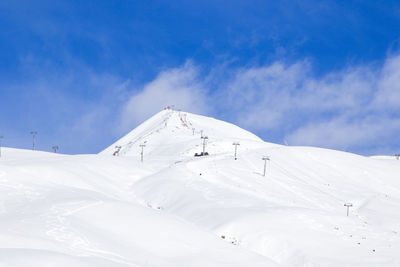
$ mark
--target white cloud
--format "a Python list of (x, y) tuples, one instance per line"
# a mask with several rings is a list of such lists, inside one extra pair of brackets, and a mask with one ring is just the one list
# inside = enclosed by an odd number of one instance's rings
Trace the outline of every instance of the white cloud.
[(246, 128), (273, 136), (280, 135), (281, 140), (287, 140), (290, 144), (319, 146), (339, 149), (354, 148), (361, 150), (378, 143), (388, 146), (394, 144), (393, 140), (400, 130), (399, 118), (400, 112), (400, 56), (389, 56), (381, 68), (372, 65), (349, 67), (340, 71), (332, 72), (318, 78), (313, 74), (310, 62), (302, 61), (288, 65), (278, 62), (265, 66), (236, 70), (233, 78), (226, 83), (225, 95), (228, 100), (226, 110), (235, 110), (235, 121)]
[(228, 83), (227, 90), (229, 109), (234, 109), (237, 114), (237, 120), (241, 125), (255, 129), (269, 129), (280, 126), (282, 120), (284, 120), (285, 112), (293, 108), (293, 101), (299, 93), (299, 88), (302, 84), (309, 71), (309, 63), (305, 61), (286, 67), (283, 63), (277, 62), (269, 66), (244, 69), (238, 70), (233, 80)]
[[(293, 144), (319, 146), (340, 149), (345, 149), (349, 147), (362, 150), (367, 153), (375, 153), (371, 149), (379, 144), (386, 146), (393, 145), (393, 150), (397, 147), (396, 136), (400, 129), (399, 113), (400, 109), (400, 67), (400, 56), (389, 57), (382, 68), (360, 67), (351, 69), (335, 74), (336, 78), (332, 81), (326, 77), (319, 80), (312, 80), (316, 85), (315, 93), (302, 96), (307, 100), (310, 107), (315, 104), (308, 117), (300, 112), (304, 117), (304, 123), (286, 135), (286, 140)], [(329, 112), (321, 116), (317, 113)]]
[(374, 116), (368, 117), (355, 121), (346, 120), (345, 116), (341, 116), (325, 122), (317, 123), (310, 123), (299, 128), (287, 136), (287, 140), (292, 144), (310, 145), (315, 146), (333, 148), (344, 150), (350, 147), (362, 148), (363, 147), (375, 147), (384, 144), (388, 144), (395, 138), (395, 134), (400, 128), (400, 119), (383, 118)]
[(120, 131), (130, 130), (139, 123), (158, 112), (167, 106), (175, 105), (176, 108), (191, 112), (202, 113), (210, 110), (206, 105), (206, 89), (199, 77), (198, 69), (192, 63), (188, 62), (181, 67), (167, 70), (162, 72), (152, 81), (144, 86), (140, 92), (130, 97), (123, 107), (120, 119)]
[(139, 123), (169, 105), (175, 105), (180, 109), (197, 113), (209, 113), (218, 112), (217, 117), (229, 117), (231, 121), (243, 127), (281, 141), (286, 140), (293, 145), (309, 145), (340, 149), (354, 149), (361, 152), (369, 153), (373, 144), (379, 144), (386, 147), (390, 147), (393, 137), (399, 133), (400, 97), (400, 56), (390, 56), (381, 67), (371, 65), (350, 67), (318, 77), (314, 75), (311, 64), (306, 60), (287, 65), (279, 61), (269, 65), (243, 68), (230, 68), (229, 64), (213, 68), (205, 75), (201, 75), (198, 67), (189, 62), (181, 67), (163, 71), (155, 79), (144, 86), (142, 90), (130, 97), (122, 108), (120, 119), (120, 130), (125, 131), (133, 129)]
[(378, 90), (374, 102), (374, 107), (380, 109), (385, 109), (389, 108), (393, 109), (400, 110), (400, 56), (390, 58), (386, 61), (378, 81)]
[(319, 79), (314, 78), (311, 71), (310, 65), (306, 60), (287, 66), (280, 62), (267, 66), (237, 71), (235, 78), (228, 85), (229, 105), (237, 107), (238, 115), (238, 121), (243, 125), (256, 129), (269, 129), (280, 127), (296, 117), (311, 115), (315, 117), (327, 112), (342, 112), (364, 104), (371, 97), (374, 90), (374, 77), (370, 70), (361, 68), (351, 69), (337, 73), (332, 73)]

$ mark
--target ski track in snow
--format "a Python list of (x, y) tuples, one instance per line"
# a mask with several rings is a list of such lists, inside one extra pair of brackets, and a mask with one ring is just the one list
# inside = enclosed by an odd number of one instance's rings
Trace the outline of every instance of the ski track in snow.
[[(369, 158), (348, 153), (316, 148), (282, 146), (263, 142), (256, 136), (233, 125), (210, 118), (167, 109), (154, 116), (98, 155), (85, 155), (69, 156), (37, 151), (28, 151), (4, 148), (0, 164), (0, 266), (19, 267), (36, 260), (48, 263), (54, 262), (57, 267), (71, 266), (69, 259), (80, 266), (190, 267), (297, 266), (400, 267), (400, 231), (400, 163), (389, 157)], [(209, 156), (193, 157), (194, 153), (202, 152), (201, 132), (209, 138), (206, 147)], [(238, 160), (234, 160), (232, 141), (241, 143), (238, 150)], [(270, 155), (265, 178), (261, 157)], [(145, 142), (144, 163), (139, 162), (140, 144)], [(346, 216), (345, 202), (352, 202), (350, 217)], [(116, 145), (122, 146), (119, 157), (112, 156)]]

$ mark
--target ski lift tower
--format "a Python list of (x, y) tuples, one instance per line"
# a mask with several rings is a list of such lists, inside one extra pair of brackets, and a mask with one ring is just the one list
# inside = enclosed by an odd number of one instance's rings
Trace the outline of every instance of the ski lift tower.
[(144, 147), (147, 145), (144, 144), (140, 144), (141, 150), (141, 162), (143, 162)]
[(343, 205), (347, 207), (347, 216), (349, 216), (349, 208), (353, 206), (353, 204), (351, 203), (346, 203)]
[(261, 158), (263, 159), (261, 160), (264, 160), (264, 169), (263, 176), (266, 176), (266, 167), (267, 159), (269, 162), (270, 158), (266, 156), (265, 156)]
[(201, 139), (203, 139), (203, 155), (204, 157), (205, 153), (206, 140), (208, 140), (208, 137), (206, 136), (201, 136)]
[(54, 149), (54, 153), (57, 153), (57, 151), (59, 148), (59, 146), (58, 145), (53, 145), (55, 146), (52, 146), (53, 151)]
[(240, 144), (239, 142), (234, 142), (233, 145), (235, 146), (235, 150), (234, 157), (236, 161), (237, 159), (237, 146), (241, 145)]
[(31, 134), (33, 139), (32, 138), (33, 143), (33, 147), (32, 147), (34, 151), (35, 149), (35, 139), (38, 132), (36, 131), (31, 131), (30, 134)]

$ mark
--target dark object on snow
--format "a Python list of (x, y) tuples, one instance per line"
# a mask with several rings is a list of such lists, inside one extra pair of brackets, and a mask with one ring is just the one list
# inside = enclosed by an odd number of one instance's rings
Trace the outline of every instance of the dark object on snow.
[(119, 156), (120, 151), (122, 147), (123, 146), (115, 146), (115, 150), (116, 149), (114, 153), (113, 152), (113, 156)]
[(206, 151), (203, 155), (203, 152), (199, 152), (201, 153), (195, 153), (194, 157), (195, 156), (196, 157), (203, 156), (207, 156), (210, 154), (207, 152)]

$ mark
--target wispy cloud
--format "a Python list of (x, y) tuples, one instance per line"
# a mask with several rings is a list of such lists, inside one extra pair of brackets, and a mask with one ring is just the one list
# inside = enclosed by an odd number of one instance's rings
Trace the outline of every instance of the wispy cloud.
[(207, 91), (202, 81), (199, 76), (199, 70), (189, 61), (180, 68), (169, 69), (162, 72), (152, 81), (144, 85), (143, 88), (133, 94), (123, 106), (120, 118), (120, 124), (119, 128), (123, 132), (133, 128), (139, 123), (156, 113), (165, 107), (174, 105), (180, 109), (197, 113), (204, 113), (206, 110), (206, 95)]
[[(67, 149), (62, 152), (99, 151), (116, 139), (168, 105), (174, 105), (179, 109), (191, 112), (204, 114), (228, 120), (258, 134), (267, 141), (287, 143), (294, 145), (308, 145), (347, 150), (365, 154), (384, 153), (393, 153), (400, 149), (400, 145), (397, 136), (400, 130), (400, 55), (391, 55), (380, 65), (350, 66), (342, 70), (328, 73), (318, 78), (314, 73), (313, 66), (307, 59), (289, 64), (279, 61), (261, 66), (233, 67), (231, 62), (205, 70), (201, 66), (189, 61), (179, 67), (163, 70), (151, 80), (140, 85), (130, 81), (129, 77), (119, 77), (104, 73), (99, 73), (76, 64), (74, 70), (64, 73), (54, 71), (31, 69), (25, 71), (41, 78), (20, 84), (14, 90), (20, 96), (24, 95), (24, 101), (10, 106), (10, 110), (19, 116), (30, 116), (30, 122), (23, 131), (28, 133), (29, 128), (39, 130), (41, 143), (49, 149), (54, 142)], [(19, 109), (27, 111), (28, 115), (18, 113)], [(24, 139), (28, 146), (29, 134)], [(34, 62), (29, 62), (28, 66), (35, 66)], [(16, 125), (16, 121), (5, 121)]]
[(352, 66), (340, 71), (329, 73), (322, 77), (314, 77), (311, 65), (306, 60), (287, 65), (281, 62), (276, 62), (270, 65), (237, 70), (233, 79), (229, 82), (226, 92), (230, 101), (228, 108), (235, 106), (237, 122), (243, 126), (264, 133), (276, 140), (276, 136), (294, 145), (309, 145), (341, 149), (348, 149), (365, 153), (374, 153), (378, 143), (387, 147), (393, 146), (393, 149), (399, 149), (399, 142), (395, 141), (395, 137), (400, 130), (399, 120), (400, 112), (400, 56), (394, 55), (388, 57), (382, 66)]
[[(188, 63), (180, 67), (163, 71), (159, 75), (131, 97), (124, 106), (121, 118), (121, 124), (124, 129), (131, 128), (166, 105), (175, 104), (181, 109), (196, 112), (207, 112), (219, 117), (227, 118), (243, 127), (263, 135), (266, 141), (285, 142), (294, 145), (308, 145), (353, 151), (361, 153), (390, 153), (399, 147), (399, 142), (395, 140), (400, 128), (400, 56), (393, 55), (388, 57), (382, 65), (350, 66), (342, 70), (328, 73), (320, 78), (314, 75), (312, 64), (306, 60), (288, 64), (278, 61), (268, 65), (243, 68), (233, 68), (228, 65), (212, 69), (206, 74), (200, 74), (198, 66)], [(379, 151), (378, 147), (385, 148), (385, 151)]]

